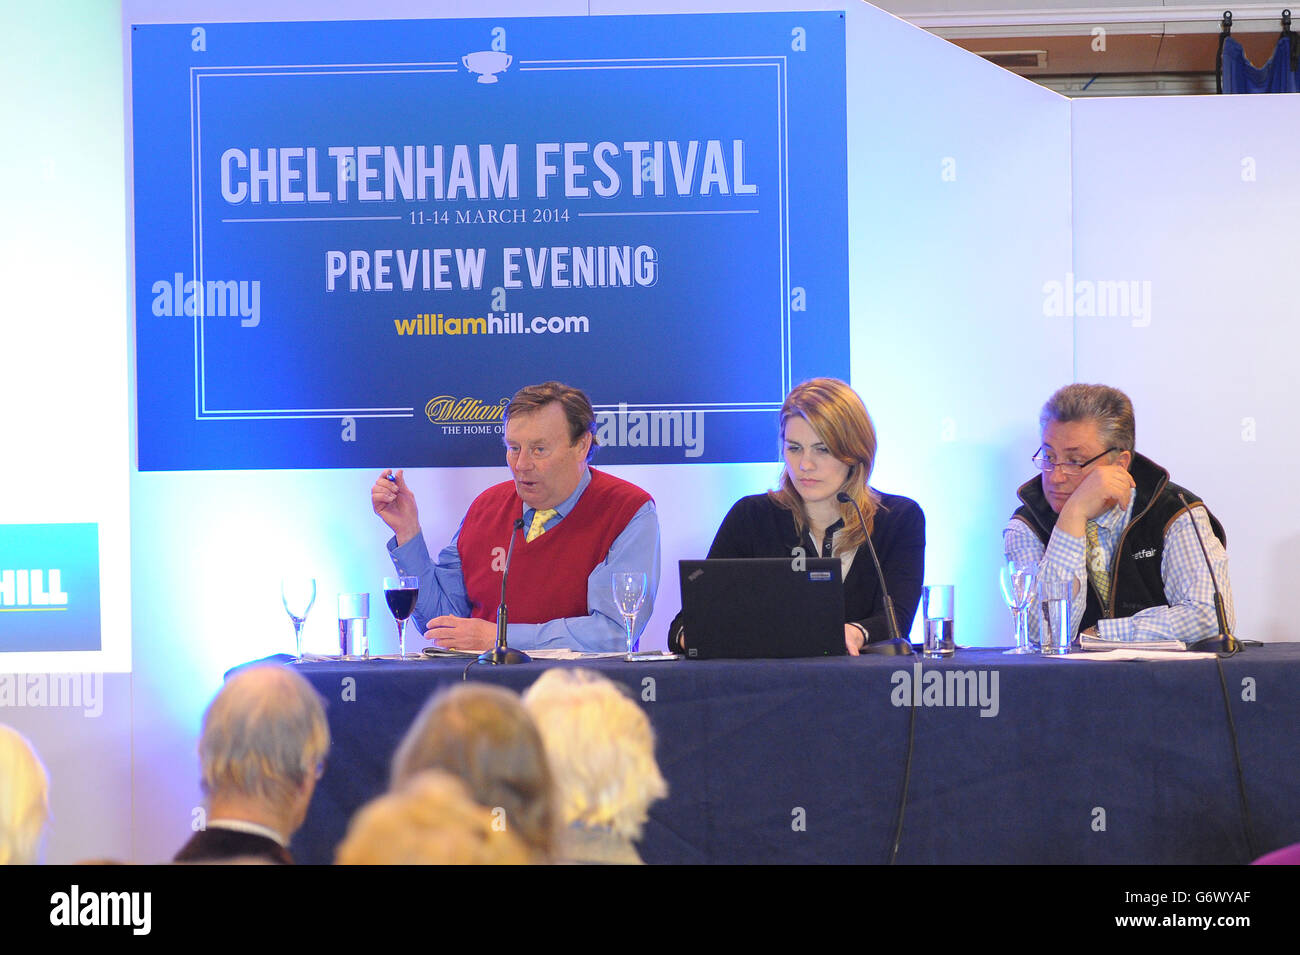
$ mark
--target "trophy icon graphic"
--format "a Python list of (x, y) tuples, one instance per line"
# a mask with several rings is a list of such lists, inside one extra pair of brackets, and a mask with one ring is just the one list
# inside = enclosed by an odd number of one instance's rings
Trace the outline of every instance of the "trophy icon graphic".
[(481, 84), (491, 84), (499, 82), (497, 74), (504, 72), (511, 65), (513, 58), (509, 53), (487, 50), (483, 50), (464, 55), (461, 63), (472, 73), (478, 74), (477, 82)]

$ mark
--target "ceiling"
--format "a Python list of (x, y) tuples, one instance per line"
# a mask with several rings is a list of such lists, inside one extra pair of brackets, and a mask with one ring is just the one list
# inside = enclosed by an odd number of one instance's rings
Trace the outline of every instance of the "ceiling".
[[(1013, 0), (876, 0), (876, 5), (893, 14), (1019, 74), (1070, 96), (1214, 93), (1216, 57), (1223, 11), (1233, 12), (1232, 36), (1241, 42), (1250, 61), (1261, 67), (1269, 58), (1281, 29), (1282, 6), (1181, 4), (1173, 5), (1093, 2), (1086, 6), (1050, 0), (1027, 0), (1017, 7)], [(1300, 6), (1298, 2), (1294, 29), (1300, 33)]]

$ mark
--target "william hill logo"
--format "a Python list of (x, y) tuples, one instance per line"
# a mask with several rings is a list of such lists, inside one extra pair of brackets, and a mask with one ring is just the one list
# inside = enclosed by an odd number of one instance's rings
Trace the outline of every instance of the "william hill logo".
[(504, 411), (509, 402), (509, 398), (501, 398), (498, 404), (489, 405), (476, 398), (456, 398), (452, 396), (443, 395), (430, 399), (425, 408), (425, 413), (431, 423), (462, 423), (499, 422), (503, 420)]
[(68, 603), (68, 595), (62, 589), (62, 573), (60, 569), (50, 569), (46, 571), (38, 569), (0, 570), (0, 611), (37, 610), (63, 610)]
[[(101, 634), (98, 525), (91, 523), (74, 524), (0, 524), (0, 671), (4, 670), (3, 656), (12, 652), (71, 651), (94, 651), (102, 649)], [(4, 704), (4, 685), (0, 681), (0, 707)]]

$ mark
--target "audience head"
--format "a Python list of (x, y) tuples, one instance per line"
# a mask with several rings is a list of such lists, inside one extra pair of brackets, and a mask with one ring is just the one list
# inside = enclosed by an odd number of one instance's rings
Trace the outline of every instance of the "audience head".
[(236, 672), (225, 684), (205, 712), (199, 748), (202, 788), (210, 803), (222, 801), (261, 806), (290, 821), (294, 830), (301, 824), (329, 748), (329, 733), (321, 697), (303, 677), (284, 666), (259, 665)]
[(458, 776), (479, 805), (504, 812), (507, 826), (537, 859), (549, 859), (553, 851), (556, 824), (552, 775), (538, 730), (516, 694), (502, 688), (480, 684), (462, 684), (435, 694), (418, 716), (394, 756), (391, 790), (399, 790), (418, 773), (434, 768)]
[[(847, 383), (835, 378), (815, 378), (799, 384), (787, 395), (779, 415), (781, 441), (785, 460), (780, 487), (772, 496), (777, 503), (793, 511), (800, 531), (808, 524), (808, 506), (835, 501), (840, 491), (848, 494), (858, 505), (870, 530), (879, 499), (868, 486), (878, 445), (873, 423), (860, 397)], [(836, 552), (856, 547), (865, 539), (851, 503), (836, 505), (846, 525)]]
[(30, 743), (24, 737), (8, 726), (0, 725), (0, 864), (31, 864), (37, 861), (42, 835), (49, 815), (48, 800), (48, 777), (45, 769)]
[(531, 860), (528, 850), (509, 828), (501, 826), (492, 811), (474, 801), (459, 778), (442, 771), (430, 770), (416, 774), (401, 788), (371, 801), (352, 818), (347, 835), (337, 852), (336, 863), (346, 865), (473, 865), (528, 864)]
[(667, 795), (667, 787), (654, 756), (655, 735), (644, 710), (613, 682), (590, 670), (552, 668), (543, 673), (526, 692), (523, 698), (541, 733), (556, 781), (563, 823), (607, 830), (632, 841), (640, 837), (651, 803)]

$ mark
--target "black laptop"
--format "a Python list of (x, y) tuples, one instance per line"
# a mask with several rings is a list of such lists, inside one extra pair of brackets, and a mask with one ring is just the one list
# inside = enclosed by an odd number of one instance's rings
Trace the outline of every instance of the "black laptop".
[(693, 659), (722, 658), (780, 658), (845, 655), (842, 565), (839, 558), (757, 558), (751, 559), (680, 560), (679, 564), (687, 657)]

